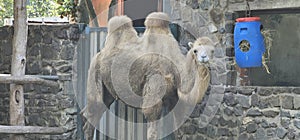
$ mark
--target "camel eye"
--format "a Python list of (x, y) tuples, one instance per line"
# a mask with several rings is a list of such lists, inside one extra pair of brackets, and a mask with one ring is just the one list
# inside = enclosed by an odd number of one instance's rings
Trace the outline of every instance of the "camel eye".
[(212, 55), (215, 51), (213, 50), (211, 51)]
[(194, 50), (195, 55), (198, 51), (196, 50)]

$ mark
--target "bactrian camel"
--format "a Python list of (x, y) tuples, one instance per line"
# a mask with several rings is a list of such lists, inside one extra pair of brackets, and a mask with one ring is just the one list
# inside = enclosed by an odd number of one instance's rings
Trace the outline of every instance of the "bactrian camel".
[[(170, 112), (180, 100), (185, 104), (195, 104), (201, 101), (206, 91), (210, 81), (210, 73), (208, 67), (208, 62), (212, 59), (214, 48), (213, 42), (207, 37), (200, 37), (194, 43), (190, 43), (191, 48), (186, 56), (182, 55), (177, 42), (171, 33), (169, 27), (169, 18), (165, 13), (155, 12), (148, 15), (145, 21), (146, 29), (142, 37), (138, 37), (136, 32), (132, 26), (132, 20), (126, 16), (118, 16), (111, 18), (108, 24), (108, 33), (104, 49), (93, 58), (89, 69), (87, 87), (87, 104), (82, 112), (87, 121), (85, 122), (84, 129), (86, 139), (90, 140), (93, 136), (94, 128), (98, 123), (103, 114), (116, 99), (120, 100), (133, 107), (141, 108), (144, 115), (148, 122), (154, 122), (158, 120), (163, 116), (161, 112), (164, 106)], [(147, 139), (158, 139), (157, 128), (157, 123), (149, 123), (147, 130)], [(181, 119), (180, 110), (175, 111), (175, 120)]]

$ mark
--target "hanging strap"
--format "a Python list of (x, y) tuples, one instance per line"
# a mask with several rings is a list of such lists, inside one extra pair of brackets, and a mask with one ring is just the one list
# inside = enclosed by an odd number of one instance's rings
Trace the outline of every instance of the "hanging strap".
[(251, 12), (249, 2), (249, 0), (246, 0), (246, 6), (245, 17), (250, 17), (251, 16)]

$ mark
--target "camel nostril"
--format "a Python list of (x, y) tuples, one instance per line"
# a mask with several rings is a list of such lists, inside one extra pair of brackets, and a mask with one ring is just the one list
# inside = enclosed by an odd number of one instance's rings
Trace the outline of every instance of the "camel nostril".
[(202, 55), (201, 58), (206, 58), (207, 56), (206, 55)]

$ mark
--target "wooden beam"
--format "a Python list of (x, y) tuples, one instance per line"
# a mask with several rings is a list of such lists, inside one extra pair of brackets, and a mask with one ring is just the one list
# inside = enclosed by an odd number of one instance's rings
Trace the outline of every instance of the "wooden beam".
[[(298, 0), (261, 0), (257, 1), (249, 2), (250, 8), (252, 10), (265, 10), (270, 9), (268, 10), (283, 9), (295, 9), (293, 8), (299, 9), (300, 5), (300, 1)], [(246, 2), (243, 2), (239, 3), (229, 3), (228, 8), (229, 12), (241, 11), (245, 11), (246, 9)]]
[[(27, 1), (25, 0), (14, 0), (14, 32), (12, 44), (12, 51), (11, 72), (12, 76), (21, 77), (25, 75), (26, 57), (26, 52), (27, 38), (28, 32), (27, 15), (27, 11), (26, 7)], [(24, 126), (25, 124), (24, 109), (24, 94), (23, 85), (17, 84), (11, 84), (10, 87), (10, 106), (9, 110), (10, 120), (10, 125), (14, 126)], [(25, 139), (24, 135), (10, 135), (10, 140), (23, 140)]]
[(8, 126), (0, 125), (0, 135), (1, 133), (6, 134), (49, 134), (53, 135), (58, 134), (62, 134), (68, 131), (67, 130), (67, 129), (60, 127), (48, 127), (30, 126)]
[(47, 80), (42, 79), (37, 76), (28, 75), (20, 76), (11, 76), (8, 74), (0, 74), (0, 83), (17, 84), (36, 84), (45, 85), (53, 87), (58, 87), (59, 85), (58, 83), (53, 81)]

